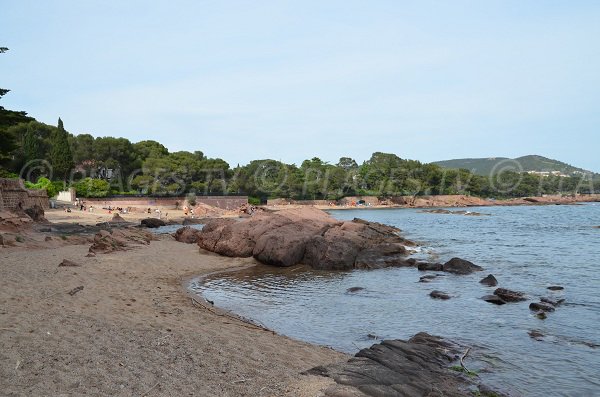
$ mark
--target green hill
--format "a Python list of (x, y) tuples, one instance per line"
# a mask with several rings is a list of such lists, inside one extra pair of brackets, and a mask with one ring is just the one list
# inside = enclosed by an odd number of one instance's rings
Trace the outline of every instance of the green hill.
[(458, 169), (458, 168), (467, 169), (479, 175), (488, 175), (503, 169), (509, 169), (526, 172), (532, 171), (541, 172), (559, 172), (565, 175), (577, 175), (583, 173), (593, 174), (593, 172), (572, 166), (563, 162), (536, 155), (529, 155), (512, 159), (504, 157), (482, 158), (475, 158), (457, 159), (442, 161), (438, 161), (433, 163), (445, 168)]

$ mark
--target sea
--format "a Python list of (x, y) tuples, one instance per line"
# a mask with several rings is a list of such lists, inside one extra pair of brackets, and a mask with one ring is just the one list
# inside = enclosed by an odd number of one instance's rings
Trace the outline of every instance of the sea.
[[(468, 208), (481, 215), (432, 213), (417, 209), (382, 209), (332, 210), (328, 212), (337, 219), (350, 220), (356, 217), (400, 227), (403, 236), (418, 243), (414, 253), (415, 258), (442, 263), (454, 257), (466, 259), (484, 268), (483, 272), (460, 276), (443, 273), (428, 283), (418, 282), (425, 273), (413, 268), (389, 268), (377, 270), (315, 271), (305, 267), (279, 268), (260, 266), (247, 270), (216, 274), (194, 280), (189, 288), (219, 306), (287, 336), (352, 354), (384, 339), (407, 339), (421, 331), (440, 336), (472, 348), (465, 362), (469, 370), (476, 372), (481, 382), (514, 396), (600, 396), (600, 227), (600, 203), (583, 205), (492, 207)], [(528, 301), (497, 306), (480, 299), (495, 290), (478, 282), (490, 273), (498, 279), (498, 287), (524, 292)], [(528, 305), (544, 297), (565, 301), (544, 319), (537, 318)], [(434, 300), (428, 294), (434, 290), (440, 290), (452, 296), (449, 300)], [(551, 291), (546, 288), (555, 285), (564, 286), (563, 291)], [(363, 288), (353, 293), (347, 291), (353, 287)], [(530, 337), (532, 330), (544, 336)]]

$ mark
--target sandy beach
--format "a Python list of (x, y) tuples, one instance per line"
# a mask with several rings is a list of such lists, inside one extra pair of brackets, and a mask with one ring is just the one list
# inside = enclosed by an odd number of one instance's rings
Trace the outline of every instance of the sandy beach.
[[(348, 356), (324, 347), (315, 346), (281, 336), (228, 316), (206, 303), (193, 303), (184, 286), (191, 277), (235, 267), (256, 265), (254, 260), (225, 258), (199, 250), (196, 245), (176, 242), (168, 235), (148, 245), (87, 258), (89, 244), (68, 245), (51, 249), (0, 248), (0, 391), (6, 396), (63, 395), (171, 396), (177, 395), (226, 396), (317, 396), (331, 381), (326, 378), (299, 375), (303, 371), (318, 365), (346, 360)], [(76, 267), (58, 267), (64, 258), (81, 265)], [(56, 221), (59, 216), (51, 211), (47, 214)]]

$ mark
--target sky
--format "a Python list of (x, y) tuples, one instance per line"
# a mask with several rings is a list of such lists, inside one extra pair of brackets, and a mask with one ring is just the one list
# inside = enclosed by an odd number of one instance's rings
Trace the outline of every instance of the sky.
[(152, 138), (172, 150), (203, 151), (207, 156), (223, 158), (233, 166), (255, 159), (269, 158), (297, 164), (313, 156), (334, 163), (344, 155), (363, 162), (376, 150), (426, 162), (465, 157), (514, 157), (536, 153), (600, 173), (600, 1), (511, 0), (461, 1), (310, 1), (77, 1), (0, 0), (0, 45), (11, 49), (0, 57), (0, 87), (11, 89), (0, 104), (11, 110), (24, 110), (40, 121), (55, 125), (59, 116), (70, 133), (125, 137), (134, 142)]

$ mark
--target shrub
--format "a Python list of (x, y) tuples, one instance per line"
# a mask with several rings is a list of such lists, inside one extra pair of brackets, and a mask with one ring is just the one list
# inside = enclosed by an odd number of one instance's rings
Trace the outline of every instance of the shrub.
[(87, 177), (74, 185), (78, 197), (105, 197), (109, 195), (110, 189), (110, 184), (106, 181), (102, 179), (95, 179)]

